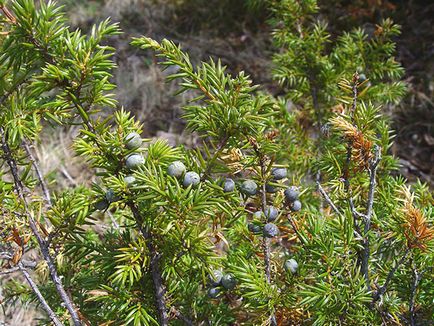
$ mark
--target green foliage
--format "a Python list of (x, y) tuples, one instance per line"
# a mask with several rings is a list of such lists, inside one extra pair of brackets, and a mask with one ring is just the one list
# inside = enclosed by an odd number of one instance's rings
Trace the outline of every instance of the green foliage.
[[(281, 82), (294, 109), (287, 110), (288, 102), (260, 91), (243, 72), (235, 76), (228, 75), (220, 62), (211, 60), (194, 66), (181, 47), (166, 39), (159, 42), (146, 37), (135, 38), (131, 45), (155, 52), (163, 68), (172, 67), (167, 81), (179, 81), (179, 91), (196, 94), (183, 109), (188, 130), (200, 136), (200, 148), (171, 147), (165, 140), (143, 139), (143, 146), (127, 146), (129, 133), (141, 134), (143, 125), (122, 108), (113, 114), (99, 110), (116, 106), (111, 81), (114, 49), (104, 45), (105, 39), (120, 32), (117, 26), (106, 21), (94, 27), (88, 36), (68, 29), (60, 9), (53, 3), (14, 0), (1, 3), (0, 63), (0, 132), (1, 148), (0, 171), (1, 257), (3, 267), (24, 272), (28, 250), (40, 252), (30, 279), (25, 284), (13, 279), (5, 284), (5, 302), (13, 304), (19, 299), (40, 304), (47, 314), (46, 323), (60, 321), (64, 324), (182, 325), (281, 324), (344, 325), (419, 322), (428, 321), (433, 310), (433, 198), (426, 185), (418, 183), (410, 188), (401, 177), (395, 177), (397, 162), (389, 153), (392, 136), (380, 106), (398, 101), (405, 89), (399, 80), (404, 71), (392, 58), (397, 27), (387, 19), (372, 37), (359, 30), (340, 36), (332, 47), (325, 23), (315, 22), (316, 1), (273, 1), (276, 45), (285, 49), (275, 55), (275, 78)], [(72, 147), (95, 174), (94, 183), (67, 189), (47, 188), (29, 144), (37, 143), (47, 125), (80, 126)], [(179, 161), (201, 177), (199, 185), (185, 185), (182, 178), (168, 173), (169, 164)], [(279, 236), (264, 237), (262, 229), (268, 221), (263, 213), (270, 204), (277, 208)], [(225, 283), (211, 284), (209, 278), (216, 269), (235, 278), (235, 288)], [(293, 199), (285, 198), (284, 189), (296, 185), (303, 208), (296, 211)], [(250, 180), (258, 186), (256, 193), (241, 192), (243, 182)], [(288, 168), (288, 178), (273, 178), (272, 168)], [(134, 169), (125, 162), (132, 154), (144, 159)], [(290, 259), (298, 263), (297, 271), (285, 271), (285, 262)], [(235, 179), (235, 190), (223, 191), (226, 178)], [(220, 294), (211, 298), (207, 292), (213, 286)], [(61, 294), (64, 287), (74, 306)], [(277, 191), (267, 193), (267, 185), (272, 185)], [(258, 230), (250, 232), (249, 223)], [(72, 315), (79, 310), (78, 321)]]

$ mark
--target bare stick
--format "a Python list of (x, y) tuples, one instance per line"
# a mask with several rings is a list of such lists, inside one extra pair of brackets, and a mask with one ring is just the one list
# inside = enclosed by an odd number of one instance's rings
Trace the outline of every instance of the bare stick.
[(376, 183), (376, 173), (378, 165), (381, 159), (381, 151), (380, 147), (376, 146), (375, 149), (374, 159), (370, 162), (369, 169), (369, 174), (370, 180), (368, 198), (366, 216), (365, 233), (369, 230), (370, 226), (373, 209), (374, 198)]
[(49, 272), (52, 280), (60, 297), (61, 298), (70, 314), (75, 326), (81, 326), (80, 320), (72, 302), (65, 290), (59, 276), (54, 262), (49, 252), (48, 246), (46, 242), (43, 238), (38, 229), (36, 221), (33, 218), (29, 211), (27, 201), (24, 195), (24, 187), (19, 176), (17, 165), (14, 159), (13, 159), (11, 151), (7, 143), (4, 129), (0, 126), (1, 147), (6, 161), (10, 169), (14, 182), (16, 191), (23, 204), (26, 213), (30, 228), (37, 241), (41, 251), (41, 253), (48, 266)]
[(28, 283), (37, 297), (42, 307), (46, 312), (53, 323), (53, 324), (57, 326), (61, 326), (63, 325), (60, 321), (43, 296), (38, 287), (29, 274), (21, 262), (19, 261), (17, 265), (19, 270), (20, 270), (26, 279)]
[(318, 189), (320, 193), (324, 198), (328, 204), (338, 215), (342, 215), (338, 208), (337, 207), (333, 202), (326, 192), (325, 191), (321, 185), (319, 181), (317, 181), (317, 183)]
[(39, 165), (31, 151), (31, 150), (27, 142), (24, 140), (23, 142), (23, 146), (34, 168), (39, 182), (42, 190), (44, 194), (45, 200), (48, 206), (51, 207), (52, 203), (51, 201), (51, 197), (46, 184), (44, 180), (44, 178), (39, 167)]
[(376, 292), (373, 297), (372, 303), (374, 303), (380, 299), (383, 294), (387, 291), (387, 288), (396, 271), (405, 260), (411, 249), (407, 248), (404, 254), (394, 267), (390, 270), (384, 283), (382, 287), (381, 285)]
[(181, 313), (177, 308), (173, 307), (172, 306), (171, 311), (176, 318), (182, 321), (188, 326), (193, 326), (193, 322), (188, 318)]
[(418, 286), (422, 278), (423, 274), (423, 272), (418, 272), (415, 266), (412, 266), (412, 270), (414, 275), (414, 279), (411, 287), (411, 291), (409, 303), (410, 324), (412, 326), (416, 326), (415, 313), (415, 308), (416, 294)]
[(374, 196), (375, 192), (376, 182), (376, 172), (379, 162), (381, 158), (381, 151), (379, 147), (375, 147), (375, 155), (374, 159), (370, 162), (369, 169), (370, 182), (369, 187), (367, 207), (367, 211), (365, 215), (365, 222), (363, 238), (363, 247), (362, 264), (361, 269), (366, 281), (366, 285), (369, 291), (371, 291), (371, 288), (369, 272), (369, 266), (370, 246), (368, 234), (370, 230), (371, 222), (371, 218), (373, 211)]

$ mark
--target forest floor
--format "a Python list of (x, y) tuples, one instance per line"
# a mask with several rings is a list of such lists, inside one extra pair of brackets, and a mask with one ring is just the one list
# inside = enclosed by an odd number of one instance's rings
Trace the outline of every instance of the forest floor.
[[(109, 16), (115, 21), (119, 21), (124, 33), (112, 41), (117, 50), (116, 59), (118, 66), (114, 79), (118, 86), (118, 98), (120, 105), (133, 112), (144, 124), (145, 136), (166, 137), (173, 143), (195, 144), (194, 138), (185, 135), (181, 108), (189, 96), (173, 97), (177, 85), (165, 83), (164, 78), (167, 74), (161, 71), (151, 53), (145, 54), (129, 45), (130, 37), (144, 35), (157, 39), (167, 38), (181, 44), (195, 62), (212, 58), (221, 60), (232, 74), (245, 70), (255, 83), (275, 95), (283, 95), (282, 90), (271, 78), (271, 60), (274, 49), (271, 40), (271, 28), (268, 22), (269, 14), (264, 8), (246, 8), (246, 1), (212, 0), (185, 0), (181, 1), (167, 0), (79, 1), (61, 0), (65, 3), (71, 25), (87, 31), (92, 24)], [(334, 37), (355, 27), (372, 28), (384, 18), (390, 17), (402, 27), (402, 33), (397, 39), (397, 60), (404, 66), (406, 73), (404, 79), (410, 88), (408, 94), (401, 104), (388, 110), (396, 136), (392, 151), (400, 160), (402, 167), (400, 172), (412, 182), (418, 178), (434, 187), (434, 66), (432, 58), (434, 53), (434, 36), (431, 32), (434, 18), (434, 3), (427, 1), (333, 1), (333, 7), (328, 0), (319, 1), (321, 10), (319, 14), (320, 18), (329, 22), (329, 30)], [(249, 3), (261, 3), (261, 1), (249, 1)]]

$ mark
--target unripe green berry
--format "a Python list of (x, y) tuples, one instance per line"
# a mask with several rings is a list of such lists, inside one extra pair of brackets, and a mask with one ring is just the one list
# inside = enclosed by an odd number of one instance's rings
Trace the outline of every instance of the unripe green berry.
[(137, 133), (136, 132), (132, 132), (128, 134), (125, 139), (126, 140), (126, 144), (125, 144), (128, 149), (135, 149), (139, 148), (142, 144), (142, 140), (141, 136)]
[(288, 259), (284, 264), (284, 268), (286, 271), (291, 273), (294, 274), (296, 273), (298, 269), (298, 265), (297, 261), (293, 259)]
[(219, 297), (220, 293), (220, 289), (214, 287), (207, 290), (209, 291), (207, 292), (208, 296), (209, 297), (213, 299), (217, 299)]
[(236, 285), (236, 280), (232, 274), (225, 274), (222, 279), (221, 282), (224, 288), (225, 288), (228, 290), (232, 290)]
[(109, 203), (106, 199), (102, 199), (95, 203), (95, 205), (94, 205), (96, 209), (101, 211), (105, 210), (109, 207)]
[(278, 216), (278, 209), (276, 207), (272, 206), (267, 206), (264, 211), (264, 214), (267, 219), (268, 223), (269, 222), (275, 221)]
[(126, 158), (126, 167), (131, 170), (134, 169), (145, 163), (144, 157), (140, 154), (135, 153), (130, 155)]
[(209, 276), (209, 278), (211, 285), (216, 286), (220, 285), (223, 277), (223, 274), (221, 270), (214, 270)]
[(292, 202), (296, 200), (297, 200), (298, 196), (299, 196), (299, 192), (297, 187), (293, 186), (289, 187), (284, 191), (285, 198), (288, 202)]
[(136, 179), (133, 175), (127, 175), (124, 179), (124, 181), (128, 187), (132, 186), (135, 183)]
[(235, 183), (232, 179), (228, 178), (227, 178), (224, 183), (224, 192), (230, 192), (234, 191), (235, 187)]
[(365, 74), (361, 73), (359, 76), (358, 82), (359, 81), (361, 83), (365, 81), (366, 81), (367, 78)]
[(200, 182), (200, 177), (196, 172), (190, 171), (185, 174), (183, 182), (184, 187), (187, 187), (191, 185), (194, 186), (198, 185)]
[(185, 165), (180, 161), (174, 161), (176, 162), (172, 162), (168, 167), (168, 174), (171, 176), (178, 178), (182, 176), (185, 173), (186, 169)]
[(287, 174), (287, 169), (285, 168), (273, 168), (271, 172), (271, 174), (274, 180), (280, 180), (286, 178)]
[(302, 205), (300, 201), (299, 200), (295, 200), (292, 204), (291, 206), (291, 210), (294, 211), (300, 211), (302, 207)]
[(279, 234), (279, 230), (277, 226), (275, 224), (271, 223), (267, 223), (264, 227), (263, 229), (263, 233), (264, 237), (271, 238), (272, 238), (278, 235)]
[(257, 185), (253, 180), (245, 180), (241, 185), (241, 192), (249, 196), (252, 196), (256, 194), (258, 186)]

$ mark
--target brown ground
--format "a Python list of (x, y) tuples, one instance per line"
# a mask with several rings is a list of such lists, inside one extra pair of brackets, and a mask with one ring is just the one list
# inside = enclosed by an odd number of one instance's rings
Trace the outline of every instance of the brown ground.
[[(182, 44), (183, 48), (189, 52), (193, 61), (206, 60), (210, 57), (219, 58), (226, 64), (231, 72), (245, 71), (252, 76), (254, 82), (275, 94), (280, 90), (270, 79), (270, 60), (273, 49), (270, 40), (270, 28), (267, 22), (268, 12), (263, 9), (248, 9), (245, 5), (246, 1), (255, 4), (261, 1), (199, 0), (130, 0), (80, 1), (62, 0), (67, 4), (68, 14), (73, 25), (86, 29), (94, 22), (111, 15), (113, 21), (120, 21), (124, 34), (113, 41), (118, 51), (116, 59), (119, 66), (116, 76), (119, 92), (118, 98), (121, 105), (133, 111), (144, 122), (147, 135), (168, 137), (174, 142), (184, 141), (183, 124), (180, 120), (180, 107), (185, 100), (173, 97), (174, 84), (164, 84), (164, 75), (151, 56), (130, 47), (128, 43), (131, 36), (146, 35), (158, 39), (166, 37)], [(393, 125), (396, 132), (396, 141), (393, 151), (401, 160), (403, 174), (412, 181), (417, 177), (434, 185), (434, 134), (433, 71), (434, 35), (431, 31), (433, 26), (434, 4), (430, 1), (341, 0), (331, 1), (321, 0), (321, 17), (329, 21), (330, 31), (335, 35), (356, 26), (372, 27), (384, 17), (391, 17), (402, 26), (402, 35), (397, 39), (398, 59), (406, 69), (405, 79), (409, 85), (409, 94), (393, 113)]]

